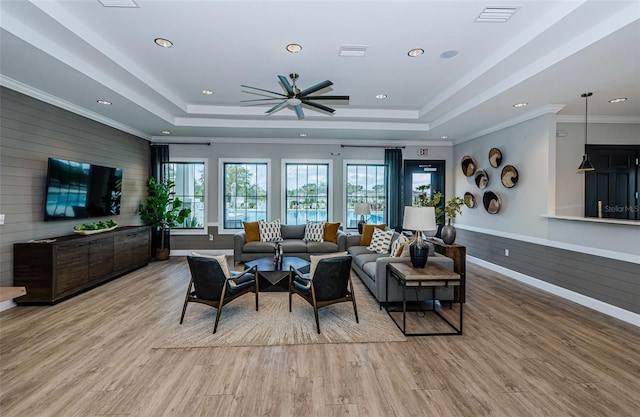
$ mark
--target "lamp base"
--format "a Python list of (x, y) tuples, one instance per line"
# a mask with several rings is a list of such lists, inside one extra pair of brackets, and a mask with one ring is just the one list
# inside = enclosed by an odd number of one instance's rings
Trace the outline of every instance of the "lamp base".
[(367, 223), (363, 220), (360, 220), (358, 223), (357, 228), (358, 226), (358, 233), (361, 234), (362, 234), (363, 230), (363, 225)]
[(429, 249), (427, 242), (422, 239), (421, 232), (418, 232), (417, 238), (410, 244), (409, 249), (411, 261), (413, 268), (420, 269), (424, 268), (427, 262)]

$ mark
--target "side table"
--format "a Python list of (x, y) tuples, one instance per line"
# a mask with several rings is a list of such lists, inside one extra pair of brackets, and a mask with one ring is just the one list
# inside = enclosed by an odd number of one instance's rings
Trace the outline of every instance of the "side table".
[[(449, 270), (435, 263), (428, 262), (424, 269), (414, 269), (410, 263), (389, 263), (387, 267), (386, 282), (386, 295), (385, 308), (390, 317), (398, 327), (405, 335), (410, 336), (451, 335), (463, 335), (463, 312), (464, 302), (459, 302), (459, 317), (457, 326), (437, 309), (435, 297), (435, 287), (446, 287), (450, 285), (459, 285), (462, 295), (465, 291), (465, 278), (459, 274)], [(438, 317), (448, 324), (453, 330), (453, 332), (439, 332), (413, 333), (407, 332), (406, 320), (407, 312), (407, 299), (406, 295), (407, 289), (414, 287), (430, 287), (434, 289), (432, 292), (431, 309), (423, 310), (418, 311), (432, 312)], [(388, 293), (389, 279), (397, 279), (402, 287), (403, 294), (402, 309), (402, 327), (391, 313), (394, 311), (389, 308)]]

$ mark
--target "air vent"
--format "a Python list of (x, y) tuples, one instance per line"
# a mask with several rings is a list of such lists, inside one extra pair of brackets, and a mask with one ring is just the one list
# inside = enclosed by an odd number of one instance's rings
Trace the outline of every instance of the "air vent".
[(98, 0), (104, 7), (125, 8), (137, 8), (139, 7), (135, 2), (134, 0)]
[(482, 12), (474, 22), (485, 22), (502, 23), (506, 22), (518, 11), (519, 7), (517, 6), (487, 6)]
[(348, 57), (364, 57), (366, 53), (367, 45), (340, 45), (339, 56)]

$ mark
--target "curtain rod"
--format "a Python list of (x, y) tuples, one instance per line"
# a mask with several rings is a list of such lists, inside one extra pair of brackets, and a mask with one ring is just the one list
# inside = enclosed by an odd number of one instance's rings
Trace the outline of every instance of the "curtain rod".
[(151, 143), (150, 146), (165, 145), (204, 145), (209, 146), (212, 144), (209, 142), (163, 142), (159, 143)]
[(360, 148), (375, 148), (394, 149), (405, 149), (405, 146), (391, 146), (371, 145), (344, 145), (344, 144), (340, 146), (343, 148), (349, 147)]

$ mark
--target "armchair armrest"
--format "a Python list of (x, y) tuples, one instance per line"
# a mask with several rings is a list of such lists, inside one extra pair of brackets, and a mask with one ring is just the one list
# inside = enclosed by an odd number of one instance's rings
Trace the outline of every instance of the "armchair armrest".
[(352, 234), (347, 236), (347, 248), (353, 246), (359, 246), (361, 241), (361, 235), (359, 234)]

